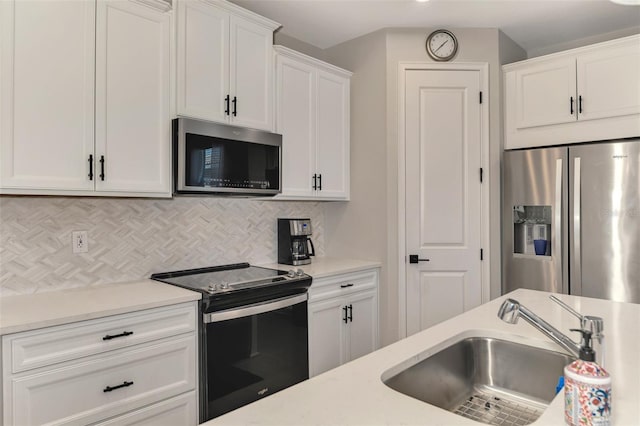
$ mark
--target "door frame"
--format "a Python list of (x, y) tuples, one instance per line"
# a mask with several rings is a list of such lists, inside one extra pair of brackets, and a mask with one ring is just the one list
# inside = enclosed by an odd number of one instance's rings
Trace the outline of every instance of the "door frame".
[(490, 266), (491, 262), (490, 243), (490, 220), (489, 215), (490, 205), (489, 128), (489, 67), (487, 62), (436, 63), (432, 62), (399, 62), (398, 71), (398, 138), (397, 142), (398, 182), (398, 254), (397, 258), (398, 266), (398, 294), (399, 338), (407, 337), (407, 306), (406, 299), (407, 279), (406, 275), (407, 271), (406, 264), (407, 255), (406, 248), (406, 184), (405, 107), (405, 75), (407, 70), (441, 70), (461, 71), (468, 70), (480, 72), (480, 85), (483, 96), (480, 115), (481, 135), (481, 164), (484, 176), (481, 188), (481, 243), (483, 250), (483, 260), (481, 264), (481, 293), (482, 303), (488, 302), (490, 298)]

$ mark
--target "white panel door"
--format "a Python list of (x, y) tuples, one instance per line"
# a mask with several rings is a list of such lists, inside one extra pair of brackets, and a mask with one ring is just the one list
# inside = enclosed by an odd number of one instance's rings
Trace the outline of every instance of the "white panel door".
[(349, 99), (350, 83), (349, 79), (318, 70), (317, 87), (317, 143), (316, 154), (317, 162), (316, 171), (319, 175), (318, 190), (315, 196), (331, 198), (349, 198), (349, 192), (349, 128), (350, 113), (349, 108)]
[(636, 38), (619, 45), (614, 45), (607, 49), (601, 49), (595, 52), (582, 54), (577, 57), (577, 91), (579, 99), (579, 120), (587, 120), (636, 114), (640, 114), (640, 44)]
[(237, 16), (232, 16), (230, 24), (230, 67), (231, 123), (235, 125), (272, 131), (273, 125), (272, 105), (273, 99), (273, 84), (272, 80), (273, 54), (273, 31)]
[(229, 94), (229, 26), (230, 18), (228, 12), (199, 0), (177, 1), (177, 81), (178, 115), (226, 123), (228, 119), (226, 98)]
[(345, 304), (343, 298), (334, 298), (326, 301), (309, 303), (308, 307), (309, 313), (309, 375), (312, 377), (339, 366), (346, 361), (345, 356), (345, 339), (344, 330), (346, 322), (344, 322), (345, 314), (344, 308)]
[(171, 134), (170, 91), (170, 60), (171, 12), (155, 9), (132, 1), (110, 0), (99, 0), (97, 4), (96, 65), (96, 152), (97, 168), (96, 190), (170, 193), (170, 156)]
[(277, 69), (276, 109), (277, 113), (276, 132), (282, 134), (283, 138), (282, 147), (283, 166), (282, 175), (282, 195), (309, 197), (313, 195), (312, 182), (312, 176), (315, 171), (315, 116), (316, 112), (315, 93), (315, 72), (314, 68), (306, 64), (278, 55), (276, 62)]
[(43, 1), (0, 1), (0, 184), (1, 188), (14, 188), (92, 190), (94, 185), (89, 178), (89, 156), (93, 155), (94, 139), (94, 79), (95, 3), (90, 1), (44, 2)]
[[(416, 264), (407, 264), (407, 335), (412, 334), (459, 313), (481, 304), (481, 190), (479, 178), (481, 163), (481, 107), (478, 101), (480, 86), (480, 72), (476, 71), (407, 70), (405, 75), (406, 195), (406, 254), (417, 254), (420, 259), (430, 259)], [(435, 307), (438, 312), (422, 312)], [(464, 287), (461, 293), (459, 285)]]
[(507, 100), (508, 104), (515, 105), (516, 123), (516, 128), (520, 129), (555, 124), (573, 122), (577, 119), (577, 101), (575, 93), (576, 84), (575, 61), (573, 57), (568, 58), (564, 57), (546, 61), (540, 64), (516, 71), (516, 88), (514, 101)]
[(349, 297), (347, 302), (348, 308), (348, 317), (349, 321), (347, 325), (348, 347), (349, 352), (347, 358), (350, 361), (372, 352), (377, 349), (377, 302), (376, 291), (370, 291), (364, 293), (356, 294)]

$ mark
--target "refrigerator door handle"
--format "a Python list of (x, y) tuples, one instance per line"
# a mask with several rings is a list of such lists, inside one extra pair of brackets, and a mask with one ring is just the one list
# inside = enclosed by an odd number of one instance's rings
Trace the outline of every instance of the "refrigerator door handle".
[(562, 204), (563, 172), (563, 159), (560, 158), (556, 160), (555, 202), (554, 223), (554, 231), (552, 235), (553, 242), (552, 251), (552, 255), (554, 263), (556, 282), (556, 292), (568, 292), (568, 289), (564, 288), (563, 284), (562, 237)]
[(582, 267), (581, 262), (581, 166), (580, 157), (574, 157), (573, 206), (573, 253), (572, 255), (574, 262), (572, 270), (572, 277), (571, 282), (572, 286), (571, 290), (571, 294), (577, 295), (581, 295), (582, 284), (581, 279), (581, 271)]

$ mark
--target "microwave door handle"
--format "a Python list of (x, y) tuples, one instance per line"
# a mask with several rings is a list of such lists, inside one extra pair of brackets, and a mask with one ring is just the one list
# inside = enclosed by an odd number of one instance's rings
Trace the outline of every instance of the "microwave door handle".
[(311, 239), (312, 238), (307, 238), (307, 240), (311, 247), (311, 253), (310, 251), (309, 256), (315, 256), (315, 248)]

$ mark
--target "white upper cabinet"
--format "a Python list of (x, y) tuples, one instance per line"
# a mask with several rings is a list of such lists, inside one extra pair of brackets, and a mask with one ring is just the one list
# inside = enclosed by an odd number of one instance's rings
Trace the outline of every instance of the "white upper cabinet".
[(177, 30), (178, 34), (177, 55), (177, 68), (178, 114), (187, 116), (221, 122), (225, 122), (227, 118), (226, 107), (226, 98), (229, 92), (229, 26), (230, 16), (226, 11), (200, 1), (178, 1), (177, 6)]
[(547, 125), (571, 122), (576, 121), (575, 104), (575, 90), (576, 82), (575, 59), (562, 57), (554, 60), (550, 60), (540, 64), (520, 69), (515, 71), (516, 87), (516, 96), (518, 101), (515, 105), (517, 116), (517, 128), (522, 129)]
[(640, 136), (640, 35), (624, 38), (503, 66), (505, 91), (505, 148), (508, 149)]
[[(96, 185), (98, 191), (138, 192), (142, 191), (155, 193), (170, 192), (171, 181), (170, 168), (171, 113), (170, 38), (171, 34), (172, 14), (132, 1), (110, 0), (99, 0), (97, 4), (96, 111), (96, 158), (98, 162)], [(157, 1), (158, 6), (169, 5)]]
[(306, 199), (349, 200), (349, 160), (350, 138), (349, 114), (350, 72), (341, 69), (281, 46), (276, 46), (276, 132), (283, 134), (283, 192), (275, 198), (296, 199)]
[(273, 82), (272, 42), (274, 30), (281, 25), (225, 1), (213, 0), (179, 0), (177, 4), (178, 73), (177, 78), (178, 115), (247, 127), (268, 130), (273, 130)]
[(62, 190), (93, 190), (93, 181), (89, 181), (89, 159), (94, 149), (94, 115), (95, 3), (90, 1), (63, 2), (1, 1), (0, 6), (0, 147), (0, 188)]
[(319, 70), (317, 76), (317, 119), (316, 132), (317, 136), (316, 151), (316, 169), (318, 182), (316, 189), (317, 196), (321, 198), (342, 199), (349, 199), (349, 177), (350, 121), (349, 106), (350, 78), (341, 73), (330, 72)]
[(577, 72), (579, 78), (577, 82), (577, 91), (581, 105), (579, 109), (579, 120), (594, 120), (611, 117), (640, 114), (640, 37), (634, 37), (626, 43), (614, 44), (601, 50), (578, 55), (576, 60)]
[(10, 194), (148, 196), (171, 197), (170, 153), (171, 133), (171, 33), (173, 14), (170, 3), (162, 0), (99, 1), (54, 1), (48, 2), (0, 1), (2, 41), (0, 56), (1, 105), (0, 130), (0, 192)]

